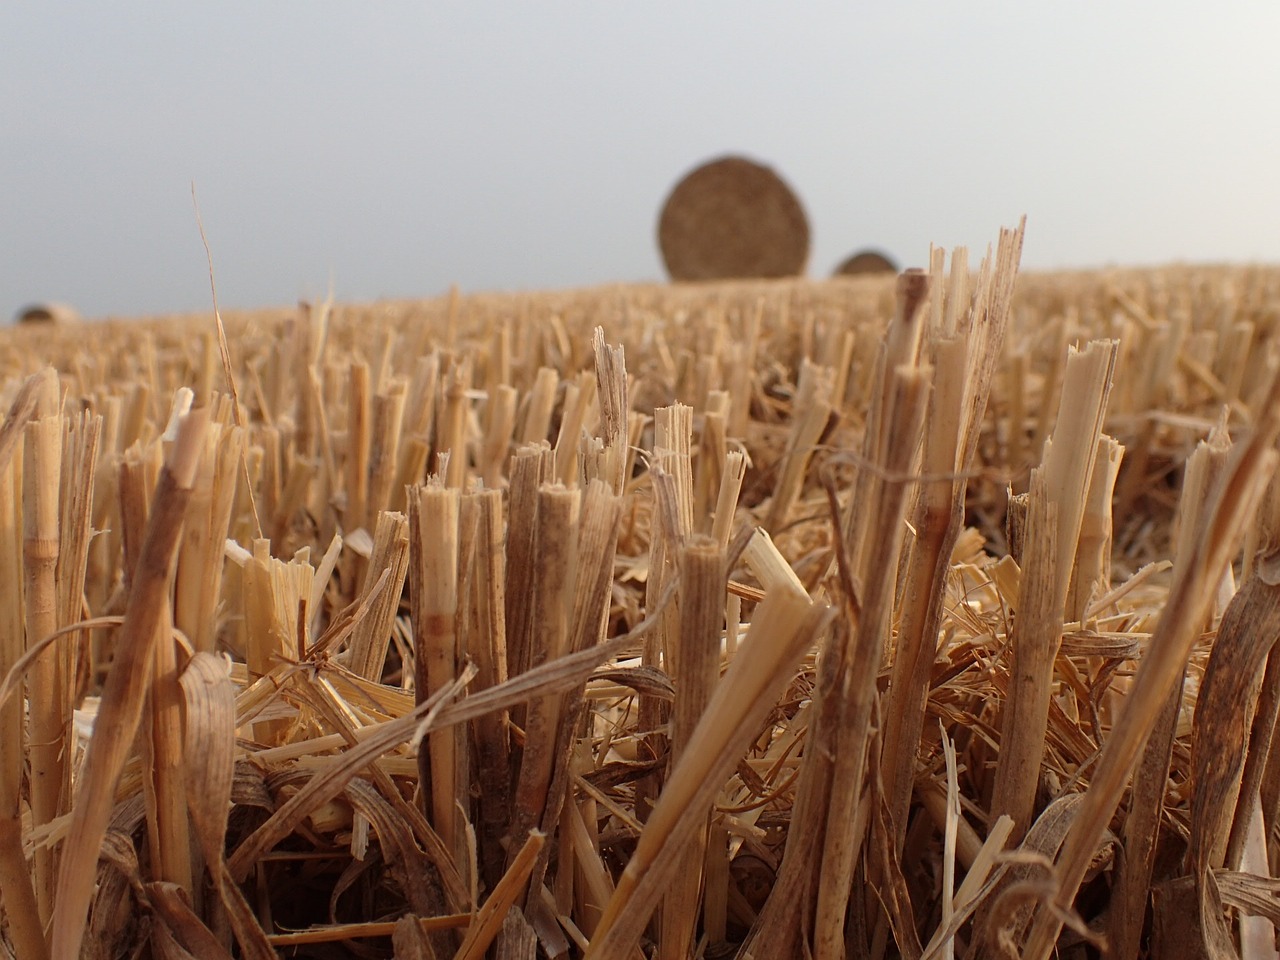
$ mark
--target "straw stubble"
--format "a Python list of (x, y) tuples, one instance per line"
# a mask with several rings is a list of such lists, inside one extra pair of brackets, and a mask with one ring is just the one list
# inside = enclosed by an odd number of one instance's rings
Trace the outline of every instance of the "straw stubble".
[[(28, 815), (21, 697), (4, 703), (0, 885), (6, 906), (36, 899), (28, 856), (90, 855), (62, 838), (90, 803), (110, 806), (85, 955), (239, 952), (253, 958), (355, 938), (365, 950), (450, 957), (461, 943), (490, 954), (708, 955), (982, 956), (993, 943), (1064, 951), (1103, 929), (1119, 952), (1218, 949), (1238, 934), (1244, 955), (1277, 914), (1268, 887), (1280, 780), (1272, 739), (1277, 700), (1257, 577), (1268, 577), (1279, 497), (1261, 500), (1265, 439), (1217, 525), (1231, 536), (1209, 550), (1214, 485), (1186, 457), (1201, 436), (1274, 431), (1269, 382), (1276, 272), (1227, 268), (1027, 277), (1014, 297), (1020, 228), (971, 272), (963, 250), (893, 284), (740, 284), (461, 297), (429, 303), (275, 311), (229, 320), (225, 377), (241, 381), (244, 402), (217, 394), (219, 338), (185, 322), (106, 326), (110, 358), (78, 336), (0, 343), (8, 392), (47, 354), (62, 373), (29, 381), (0, 430), (0, 462), (10, 465), (9, 596), (3, 693), (42, 680), (26, 664), (90, 644), (91, 670), (65, 669), (67, 792), (48, 824)], [(119, 615), (150, 578), (143, 545), (161, 500), (171, 392), (188, 380), (209, 408), (170, 579), (142, 660), (127, 653)], [(53, 625), (33, 625), (21, 552), (42, 508), (13, 472), (34, 464), (8, 458), (32, 418), (60, 418)], [(768, 706), (718, 700), (759, 662), (772, 603), (796, 604), (783, 632), (814, 597), (841, 610), (835, 625), (769, 676)], [(1119, 338), (1105, 410), (1082, 398), (1069, 343)], [(120, 745), (119, 680), (102, 677), (129, 670), (155, 721)], [(431, 456), (457, 515), (423, 524), (420, 484)], [(713, 597), (703, 603), (694, 553), (714, 546), (722, 558)], [(7, 911), (8, 942), (38, 958), (43, 932)], [(1184, 876), (1150, 884), (1187, 829), (1193, 851)], [(576, 522), (557, 522), (548, 491), (578, 502)], [(124, 757), (114, 791), (102, 787), (104, 757)]]
[(112, 793), (139, 726), (157, 633), (166, 619), (173, 562), (206, 428), (206, 415), (196, 410), (180, 420), (176, 439), (156, 487), (145, 539), (139, 555), (124, 622), (117, 639), (113, 669), (109, 672), (97, 720), (98, 730), (110, 732), (110, 737), (96, 736), (90, 744), (60, 866), (53, 920), (52, 957), (69, 960), (79, 955), (96, 870), (97, 854), (111, 811)]
[[(23, 557), (26, 630), (29, 645), (53, 633), (58, 625), (56, 570), (60, 545), (59, 523), (63, 420), (60, 412), (59, 378), (49, 370), (41, 380), (37, 416), (27, 427), (23, 462), (24, 532)], [(46, 824), (62, 813), (69, 799), (70, 720), (69, 659), (65, 645), (48, 648), (34, 662), (28, 681), (31, 814), (36, 825)], [(46, 847), (36, 851), (33, 874), (40, 916), (45, 924), (53, 913), (56, 866), (55, 851)]]

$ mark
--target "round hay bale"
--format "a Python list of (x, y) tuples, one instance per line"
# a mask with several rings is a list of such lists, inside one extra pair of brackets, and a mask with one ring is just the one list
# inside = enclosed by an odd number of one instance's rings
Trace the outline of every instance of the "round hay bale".
[(669, 276), (676, 281), (784, 277), (802, 274), (809, 254), (810, 230), (804, 210), (789, 186), (771, 169), (740, 157), (728, 156), (705, 163), (686, 175), (674, 188), (663, 206), (658, 226), (658, 242)]
[(872, 250), (862, 250), (850, 256), (839, 265), (834, 272), (833, 276), (850, 276), (898, 272), (898, 267), (889, 257), (878, 251)]
[(52, 302), (40, 302), (30, 304), (20, 309), (15, 316), (15, 322), (20, 324), (35, 323), (66, 323), (80, 320), (79, 313), (72, 307), (64, 303)]

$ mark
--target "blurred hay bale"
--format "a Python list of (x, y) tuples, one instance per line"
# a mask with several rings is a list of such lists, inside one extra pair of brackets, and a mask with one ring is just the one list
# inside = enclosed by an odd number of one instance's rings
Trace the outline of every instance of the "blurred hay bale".
[(888, 273), (897, 273), (899, 268), (893, 260), (877, 250), (865, 249), (848, 256), (832, 273), (836, 277)]
[(673, 280), (708, 280), (742, 278), (773, 278), (800, 275), (804, 270), (809, 251), (810, 229), (802, 205), (787, 184), (771, 169), (743, 158), (730, 156), (705, 163), (686, 175), (673, 189), (661, 212), (658, 230), (659, 244), (667, 271)]
[(15, 315), (15, 322), (20, 324), (33, 323), (66, 323), (79, 321), (81, 317), (76, 309), (67, 304), (58, 302), (35, 302), (27, 305), (18, 310)]

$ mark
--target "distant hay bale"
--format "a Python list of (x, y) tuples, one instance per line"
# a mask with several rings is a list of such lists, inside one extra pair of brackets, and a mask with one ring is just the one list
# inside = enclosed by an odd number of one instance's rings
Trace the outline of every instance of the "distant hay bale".
[(673, 189), (662, 210), (658, 228), (658, 241), (666, 267), (673, 281), (788, 277), (803, 273), (809, 253), (810, 229), (803, 207), (788, 185), (771, 169), (746, 159), (732, 156), (708, 162), (690, 172)]
[(834, 272), (832, 276), (851, 276), (886, 273), (898, 273), (898, 267), (894, 261), (879, 251), (871, 250), (862, 250), (850, 256), (839, 265)]
[(81, 316), (74, 308), (64, 303), (50, 302), (40, 302), (30, 304), (20, 309), (15, 315), (15, 322), (19, 324), (36, 323), (65, 323), (79, 321)]

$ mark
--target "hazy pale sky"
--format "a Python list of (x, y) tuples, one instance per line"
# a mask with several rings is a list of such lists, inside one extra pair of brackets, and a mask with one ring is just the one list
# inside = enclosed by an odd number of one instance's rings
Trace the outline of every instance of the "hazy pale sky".
[(1192, 261), (1280, 260), (1280, 5), (1271, 0), (1235, 3), (803, 2), (452, 3), (223, 2), (212, 4), (11, 2), (0, 5), (0, 310), (8, 315), (28, 300), (61, 298), (90, 316), (207, 309), (209, 282), (189, 192), (194, 180), (225, 306), (270, 306), (334, 290), (343, 299), (432, 296), (457, 283), (465, 290), (550, 288), (663, 277), (654, 231), (659, 209), (672, 184), (694, 164), (730, 151), (773, 165), (800, 195), (814, 230), (809, 275), (822, 277), (855, 248), (879, 246), (905, 265), (924, 262), (930, 242), (984, 248), (1001, 226), (1029, 216), (1024, 266), (1053, 267)]

